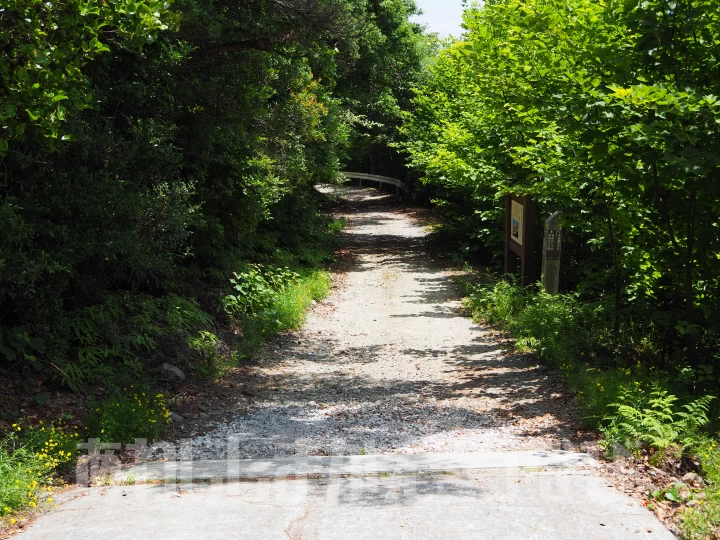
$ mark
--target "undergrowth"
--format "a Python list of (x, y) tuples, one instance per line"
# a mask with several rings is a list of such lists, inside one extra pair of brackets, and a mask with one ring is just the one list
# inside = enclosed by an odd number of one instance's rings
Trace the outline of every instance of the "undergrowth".
[(286, 268), (252, 266), (242, 273), (236, 273), (232, 281), (235, 292), (225, 297), (224, 304), (227, 313), (234, 319), (241, 329), (240, 353), (242, 357), (252, 356), (264, 342), (285, 330), (299, 328), (304, 321), (306, 310), (313, 302), (326, 296), (330, 288), (330, 277), (326, 271), (309, 269), (294, 272)]
[[(601, 432), (607, 457), (612, 458), (619, 451), (648, 457), (651, 463), (660, 465), (667, 459), (680, 460), (688, 455), (698, 460), (708, 486), (704, 502), (686, 510), (682, 522), (683, 534), (688, 538), (715, 538), (720, 530), (720, 452), (716, 449), (714, 429), (717, 419), (717, 409), (712, 408), (714, 395), (698, 395), (704, 373), (685, 365), (673, 373), (640, 360), (643, 351), (641, 346), (631, 347), (619, 340), (606, 304), (602, 302), (581, 302), (575, 294), (550, 295), (535, 287), (522, 288), (512, 282), (490, 275), (482, 275), (473, 282), (465, 281), (466, 304), (474, 318), (497, 326), (514, 337), (517, 351), (530, 353), (562, 372), (570, 391), (575, 393), (578, 406), (586, 423)], [(642, 344), (642, 339), (636, 339), (634, 344)]]
[(132, 443), (136, 439), (146, 439), (151, 442), (158, 439), (162, 431), (168, 424), (170, 413), (165, 403), (164, 395), (160, 392), (155, 395), (132, 386), (124, 389), (105, 401), (91, 405), (88, 418), (88, 432), (91, 437), (97, 438), (103, 442), (120, 443)]
[[(158, 385), (172, 384), (159, 366), (168, 359), (194, 378), (214, 380), (231, 368), (252, 359), (263, 343), (285, 330), (300, 328), (309, 305), (327, 295), (331, 285), (329, 273), (321, 268), (331, 260), (336, 235), (346, 223), (304, 211), (315, 224), (312, 235), (307, 224), (280, 239), (277, 234), (267, 233), (250, 250), (225, 253), (214, 266), (201, 271), (194, 269), (182, 277), (186, 282), (174, 284), (171, 292), (113, 291), (91, 305), (73, 307), (53, 335), (63, 337), (60, 343), (37, 337), (29, 326), (0, 327), (0, 357), (37, 376), (50, 364), (56, 382), (84, 395), (106, 395), (103, 400), (88, 403), (87, 429), (82, 435), (108, 443), (131, 443), (138, 439), (157, 440), (169, 421), (170, 413)], [(11, 525), (23, 509), (32, 508), (44, 500), (52, 502), (52, 497), (43, 494), (59, 476), (74, 465), (79, 437), (58, 424), (29, 424), (18, 421), (0, 443), (0, 518)], [(48, 398), (40, 394), (34, 398), (39, 403)], [(284, 243), (288, 249), (277, 247)]]
[(715, 442), (709, 442), (698, 454), (703, 464), (703, 475), (705, 482), (705, 498), (694, 508), (687, 509), (682, 516), (682, 529), (684, 537), (695, 540), (714, 538), (719, 537), (720, 521), (720, 449)]
[(10, 524), (15, 524), (14, 513), (28, 507), (33, 508), (42, 502), (53, 504), (53, 485), (59, 483), (55, 474), (71, 469), (77, 456), (77, 444), (79, 437), (77, 431), (59, 422), (49, 424), (42, 421), (38, 425), (29, 426), (24, 423), (13, 424), (11, 431), (0, 441), (0, 517)]

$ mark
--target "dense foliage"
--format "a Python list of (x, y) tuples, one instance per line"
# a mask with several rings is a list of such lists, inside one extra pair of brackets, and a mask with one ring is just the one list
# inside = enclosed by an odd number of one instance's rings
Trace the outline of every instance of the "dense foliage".
[[(420, 70), (423, 43), (421, 29), (407, 20), (415, 8), (410, 0), (254, 0), (239, 2), (220, 0), (132, 0), (48, 2), (17, 0), (4, 3), (0, 20), (0, 367), (41, 369), (76, 389), (94, 381), (120, 386), (168, 359), (211, 373), (214, 356), (243, 335), (222, 300), (241, 284), (230, 282), (253, 262), (300, 272), (328, 260), (328, 221), (319, 214), (313, 184), (334, 181), (367, 118), (367, 111), (382, 102), (392, 116)], [(309, 303), (312, 294), (293, 297), (297, 306)], [(389, 77), (403, 85), (388, 85)]]
[(503, 196), (510, 192), (533, 196), (541, 206), (541, 216), (564, 210), (563, 287), (600, 310), (604, 335), (600, 341), (613, 362), (643, 362), (717, 383), (719, 362), (720, 280), (720, 100), (720, 19), (716, 3), (709, 0), (676, 1), (496, 0), (465, 12), (465, 38), (444, 49), (414, 101), (416, 107), (403, 129), (409, 140), (402, 146), (427, 182), (437, 186), (437, 200), (467, 239), (468, 250), (482, 243), (498, 261), (502, 252)]

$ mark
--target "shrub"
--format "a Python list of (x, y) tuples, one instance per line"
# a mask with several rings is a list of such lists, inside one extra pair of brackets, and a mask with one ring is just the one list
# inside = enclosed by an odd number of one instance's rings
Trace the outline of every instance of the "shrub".
[(644, 392), (639, 384), (632, 387), (622, 387), (618, 395), (618, 402), (611, 404), (616, 412), (606, 418), (607, 423), (601, 430), (605, 438), (604, 445), (611, 458), (616, 442), (636, 454), (645, 449), (651, 450), (655, 461), (661, 460), (669, 449), (674, 449), (678, 456), (685, 449), (697, 449), (701, 443), (707, 440), (707, 436), (701, 434), (700, 429), (708, 423), (708, 408), (713, 396), (705, 396), (690, 402), (680, 407), (676, 405), (678, 398), (654, 383), (650, 392)]
[(470, 308), (475, 320), (483, 320), (491, 324), (505, 325), (514, 319), (515, 315), (524, 307), (526, 300), (522, 288), (505, 280), (495, 279), (489, 276), (490, 283), (468, 284), (467, 289), (466, 306)]
[(11, 435), (0, 442), (0, 515), (5, 516), (16, 510), (29, 506), (35, 506), (38, 499), (38, 489), (40, 485), (40, 481), (52, 472), (52, 468), (39, 456), (28, 449), (18, 445), (18, 440)]
[(196, 300), (172, 294), (157, 298), (138, 294), (132, 295), (124, 292), (111, 295), (103, 303), (76, 310), (70, 314), (67, 324), (75, 345), (72, 355), (55, 360), (63, 376), (63, 382), (76, 391), (87, 383), (98, 383), (118, 389), (125, 383), (136, 379), (143, 371), (141, 356), (156, 348), (160, 337), (169, 337), (184, 347), (189, 335), (213, 326), (213, 318), (202, 310)]
[(193, 353), (190, 364), (194, 371), (200, 378), (207, 379), (214, 379), (224, 374), (227, 369), (237, 364), (237, 354), (234, 350), (227, 355), (222, 354), (219, 349), (219, 339), (215, 334), (205, 331), (199, 331), (196, 335), (188, 338), (188, 345)]
[(279, 324), (279, 329), (297, 329), (302, 325), (305, 319), (306, 310), (314, 300), (320, 299), (327, 295), (330, 288), (330, 281), (327, 272), (319, 271), (309, 271), (297, 281), (287, 287), (278, 295), (273, 304), (273, 311)]
[(36, 364), (37, 360), (33, 353), (43, 353), (45, 348), (43, 340), (37, 337), (31, 337), (29, 326), (23, 326), (11, 328), (0, 326), (0, 353), (8, 360), (12, 362), (22, 359), (32, 364)]
[[(607, 304), (602, 302), (580, 303), (574, 295), (564, 294), (550, 295), (541, 290), (537, 292), (530, 288), (523, 289), (513, 283), (483, 274), (481, 283), (467, 285), (466, 305), (472, 309), (474, 318), (497, 324), (516, 338), (515, 348), (522, 352), (531, 352), (549, 364), (561, 370), (571, 390), (577, 392), (577, 402), (589, 426), (605, 430), (611, 452), (616, 441), (633, 449), (650, 449), (662, 454), (670, 445), (691, 446), (693, 435), (702, 438), (697, 428), (706, 424), (710, 397), (702, 398), (676, 410), (672, 404), (678, 399), (669, 393), (668, 374), (621, 355), (622, 349), (614, 349), (610, 319), (607, 315)], [(635, 420), (620, 418), (621, 414), (634, 415)], [(691, 429), (690, 422), (703, 421)]]
[(246, 314), (241, 320), (243, 331), (243, 341), (241, 345), (242, 354), (248, 356), (256, 352), (263, 342), (273, 337), (283, 330), (298, 328), (302, 325), (307, 309), (313, 301), (323, 298), (328, 292), (331, 286), (328, 272), (317, 270), (304, 271), (302, 276), (296, 274), (297, 278), (291, 283), (284, 286), (269, 297), (265, 308), (257, 312)]
[[(73, 431), (69, 431), (60, 423), (41, 424), (37, 426), (25, 426), (18, 424), (13, 424), (13, 431), (0, 440), (0, 517), (29, 506), (33, 507), (37, 505), (41, 490), (52, 491), (50, 485), (56, 471), (68, 468), (74, 461), (77, 454), (76, 445), (79, 436)], [(52, 497), (48, 496), (47, 501), (52, 503)]]
[(230, 280), (235, 293), (225, 296), (223, 303), (226, 311), (229, 315), (239, 318), (259, 315), (270, 309), (276, 297), (290, 284), (296, 282), (300, 276), (286, 267), (282, 268), (257, 264), (249, 264), (246, 270), (235, 274)]
[(54, 470), (67, 470), (72, 467), (78, 454), (77, 447), (79, 436), (75, 428), (65, 425), (62, 421), (50, 422), (40, 421), (38, 425), (25, 427), (21, 432), (20, 440), (22, 445), (46, 461)]
[(571, 298), (554, 296), (541, 292), (533, 296), (531, 301), (512, 318), (508, 325), (509, 330), (518, 337), (517, 348), (533, 351), (540, 357), (557, 367), (568, 367), (582, 356), (583, 343), (587, 343), (585, 334), (579, 323), (579, 311), (575, 302)]
[(149, 395), (144, 391), (137, 390), (131, 386), (105, 402), (96, 404), (90, 408), (88, 422), (90, 436), (98, 438), (103, 442), (114, 443), (132, 443), (137, 438), (143, 438), (153, 441), (158, 439), (162, 431), (168, 424), (170, 413), (165, 403), (163, 394)]

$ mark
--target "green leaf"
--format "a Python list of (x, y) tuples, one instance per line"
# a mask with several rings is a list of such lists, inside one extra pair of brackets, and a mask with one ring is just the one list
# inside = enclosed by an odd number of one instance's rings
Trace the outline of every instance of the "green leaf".
[(49, 396), (49, 395), (45, 393), (40, 393), (42, 394), (37, 394), (33, 396), (33, 400), (36, 404), (41, 405), (42, 405), (48, 400)]
[(29, 339), (28, 346), (30, 347), (36, 351), (41, 353), (45, 351), (45, 345), (44, 340), (38, 337), (34, 337)]
[(13, 361), (17, 358), (17, 356), (16, 351), (8, 347), (2, 343), (0, 343), (0, 353), (2, 353), (8, 360)]

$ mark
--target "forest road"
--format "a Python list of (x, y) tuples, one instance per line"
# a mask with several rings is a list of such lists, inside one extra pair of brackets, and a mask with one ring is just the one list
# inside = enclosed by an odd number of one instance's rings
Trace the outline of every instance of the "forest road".
[(284, 335), (266, 346), (255, 362), (249, 398), (236, 391), (236, 408), (211, 427), (199, 420), (185, 435), (192, 437), (192, 446), (178, 447), (174, 440), (156, 445), (158, 458), (180, 452), (183, 459), (265, 458), (299, 456), (481, 451), (486, 450), (579, 450), (583, 444), (580, 418), (559, 377), (529, 356), (505, 353), (491, 331), (471, 321), (462, 310), (460, 293), (447, 263), (436, 259), (429, 248), (423, 210), (402, 207), (395, 198), (373, 189), (344, 188), (344, 204), (338, 205), (337, 215), (347, 220), (340, 254), (342, 271), (335, 272), (333, 292), (312, 309), (302, 330)]
[[(403, 208), (395, 198), (371, 189), (348, 188), (338, 211), (347, 221), (341, 253), (343, 271), (336, 274), (333, 292), (310, 311), (305, 327), (267, 344), (257, 361), (250, 388), (237, 388), (237, 401), (223, 418), (187, 425), (189, 437), (181, 441), (164, 441), (154, 446), (156, 456), (170, 461), (119, 471), (117, 478), (145, 480), (151, 467), (160, 483), (80, 488), (69, 493), (60, 509), (43, 516), (22, 535), (26, 540), (93, 537), (124, 538), (373, 539), (391, 538), (424, 539), (620, 539), (675, 538), (641, 505), (607, 485), (584, 455), (571, 452), (586, 450), (578, 414), (557, 375), (537, 364), (531, 357), (504, 352), (490, 330), (474, 323), (464, 314), (452, 272), (429, 250), (423, 211)], [(577, 459), (577, 464), (554, 467), (538, 466), (538, 458), (554, 460)]]

